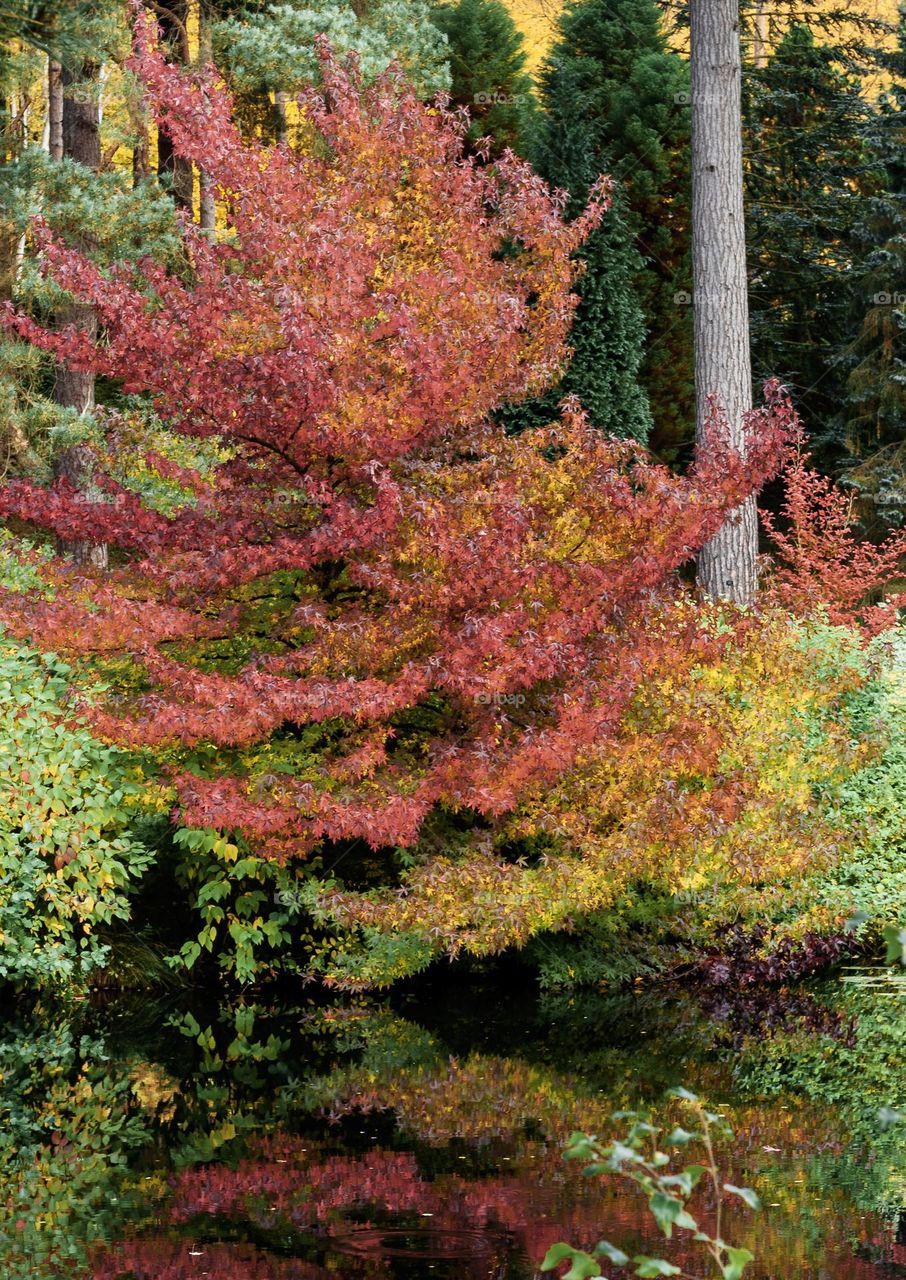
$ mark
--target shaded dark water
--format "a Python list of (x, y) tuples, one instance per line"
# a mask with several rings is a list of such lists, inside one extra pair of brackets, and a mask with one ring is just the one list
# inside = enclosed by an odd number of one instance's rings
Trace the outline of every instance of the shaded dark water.
[[(645, 1105), (665, 1115), (664, 1090), (679, 1083), (694, 1089), (727, 1118), (736, 1135), (718, 1149), (725, 1180), (757, 1189), (765, 1207), (758, 1214), (741, 1205), (725, 1220), (724, 1237), (754, 1251), (753, 1280), (865, 1280), (905, 1275), (906, 1135), (894, 1110), (906, 1100), (906, 1004), (898, 993), (852, 990), (834, 982), (796, 993), (710, 998), (677, 991), (585, 995), (551, 1001), (510, 983), (449, 980), (386, 1001), (324, 1007), (264, 1002), (228, 1007), (197, 995), (191, 1009), (132, 1002), (11, 1017), (0, 1040), (0, 1093), (4, 1164), (0, 1194), (0, 1275), (5, 1280), (67, 1276), (107, 1280), (378, 1280), (531, 1280), (548, 1246), (562, 1239), (586, 1248), (605, 1237), (628, 1252), (662, 1255), (699, 1277), (713, 1274), (694, 1243), (663, 1239), (638, 1192), (612, 1180), (590, 1179), (561, 1157), (563, 1142), (574, 1129), (614, 1135), (611, 1112)], [(696, 1207), (706, 1221), (716, 1208), (705, 1193)]]

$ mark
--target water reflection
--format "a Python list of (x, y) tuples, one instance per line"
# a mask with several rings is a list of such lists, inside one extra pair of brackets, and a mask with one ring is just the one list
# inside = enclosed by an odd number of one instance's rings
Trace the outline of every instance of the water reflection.
[[(906, 1164), (897, 1120), (878, 1127), (878, 1103), (906, 1101), (899, 1047), (906, 1047), (906, 1018), (888, 1001), (880, 1010), (867, 993), (823, 988), (789, 999), (787, 1019), (748, 1008), (721, 1014), (684, 994), (597, 996), (555, 1004), (488, 991), (449, 988), (409, 1002), (324, 1008), (261, 1004), (149, 1012), (116, 1005), (75, 1015), (40, 1009), (7, 1025), (0, 1046), (0, 1144), (5, 1161), (0, 1194), (0, 1273), (4, 1280), (195, 1280), (210, 1276), (222, 1280), (531, 1280), (549, 1244), (563, 1239), (587, 1248), (604, 1236), (630, 1253), (653, 1252), (705, 1275), (693, 1246), (660, 1238), (641, 1199), (610, 1181), (585, 1179), (561, 1158), (562, 1142), (573, 1128), (604, 1132), (611, 1111), (658, 1099), (666, 1086), (685, 1081), (719, 1105), (737, 1134), (721, 1160), (729, 1181), (755, 1187), (767, 1207), (757, 1218), (741, 1206), (726, 1226), (726, 1236), (754, 1251), (753, 1280), (866, 1280), (906, 1273), (906, 1246), (897, 1219), (906, 1199)], [(497, 1020), (486, 1016), (493, 996), (503, 1011)], [(715, 1210), (704, 1193), (698, 1210), (706, 1217)]]

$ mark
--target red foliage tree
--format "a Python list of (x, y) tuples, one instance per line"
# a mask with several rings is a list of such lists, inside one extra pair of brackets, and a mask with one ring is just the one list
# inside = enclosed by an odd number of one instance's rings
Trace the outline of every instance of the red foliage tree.
[(807, 465), (807, 456), (798, 453), (784, 471), (785, 493), (780, 512), (783, 528), (768, 510), (760, 513), (778, 554), (769, 576), (769, 593), (784, 607), (805, 617), (822, 608), (832, 623), (860, 628), (866, 636), (875, 635), (897, 623), (902, 591), (884, 599), (882, 594), (892, 580), (902, 577), (901, 565), (906, 552), (906, 531), (893, 532), (881, 545), (857, 538), (853, 497)]
[[(146, 393), (174, 434), (217, 442), (219, 460), (207, 477), (183, 475), (187, 501), (176, 513), (160, 514), (97, 465), (104, 502), (88, 503), (61, 479), (48, 489), (13, 481), (0, 489), (0, 514), (36, 524), (69, 541), (95, 539), (119, 550), (106, 579), (86, 577), (84, 567), (35, 564), (53, 588), (50, 598), (2, 591), (0, 617), (9, 630), (65, 652), (130, 655), (145, 685), (89, 712), (99, 732), (117, 741), (175, 752), (205, 742), (222, 750), (208, 774), (175, 770), (181, 822), (242, 832), (255, 849), (276, 858), (305, 854), (323, 840), (362, 838), (374, 847), (413, 844), (434, 806), (473, 810), (490, 820), (512, 808), (524, 790), (568, 769), (583, 746), (614, 732), (638, 682), (670, 653), (709, 643), (691, 618), (681, 631), (650, 624), (675, 572), (722, 523), (725, 513), (776, 470), (790, 432), (791, 412), (774, 387), (750, 421), (746, 461), (714, 439), (686, 478), (675, 477), (633, 448), (594, 433), (573, 409), (547, 431), (508, 440), (490, 419), (494, 407), (544, 387), (561, 365), (574, 296), (572, 254), (605, 211), (603, 187), (583, 217), (566, 224), (557, 198), (513, 155), (483, 167), (462, 154), (463, 122), (440, 108), (425, 109), (391, 75), (364, 89), (353, 66), (339, 66), (322, 51), (324, 89), (302, 101), (311, 136), (302, 152), (242, 139), (231, 119), (230, 99), (212, 71), (181, 72), (165, 63), (140, 23), (132, 65), (178, 154), (205, 166), (228, 212), (229, 232), (218, 241), (184, 223), (184, 264), (176, 271), (149, 260), (102, 269), (41, 230), (45, 266), (59, 284), (97, 309), (102, 337), (94, 344), (80, 330), (54, 332), (9, 311), (6, 324), (57, 358), (120, 380), (126, 391)], [(268, 655), (255, 654), (229, 675), (203, 661), (205, 641), (247, 628), (250, 594), (279, 571), (293, 576), (297, 600), (273, 622)], [(325, 727), (319, 769), (268, 771), (254, 753), (262, 744), (320, 722)], [(149, 453), (145, 465), (173, 478), (174, 466)]]

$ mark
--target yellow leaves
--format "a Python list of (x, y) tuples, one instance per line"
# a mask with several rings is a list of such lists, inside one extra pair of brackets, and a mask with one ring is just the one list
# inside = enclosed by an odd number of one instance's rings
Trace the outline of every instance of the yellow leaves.
[[(709, 662), (690, 670), (655, 671), (641, 688), (626, 718), (620, 742), (586, 751), (558, 787), (535, 797), (511, 823), (511, 836), (549, 838), (574, 869), (571, 889), (573, 910), (591, 911), (603, 900), (602, 883), (613, 898), (641, 878), (675, 890), (699, 891), (710, 883), (779, 882), (812, 864), (834, 847), (836, 836), (815, 800), (816, 788), (858, 766), (868, 748), (851, 740), (852, 729), (841, 707), (841, 693), (852, 684), (845, 660), (834, 675), (818, 671), (802, 632), (791, 629), (787, 620), (768, 618)], [(541, 877), (549, 903), (556, 899), (555, 877)]]
[(172, 1120), (176, 1111), (176, 1099), (180, 1092), (179, 1086), (159, 1065), (141, 1061), (131, 1070), (129, 1077), (131, 1092), (143, 1110), (151, 1113), (164, 1122)]
[[(221, 837), (216, 840), (212, 847), (211, 852), (217, 857), (226, 862), (234, 862), (238, 859), (239, 853), (238, 846), (232, 843), (225, 838)], [(216, 935), (216, 931), (213, 931), (212, 938)]]

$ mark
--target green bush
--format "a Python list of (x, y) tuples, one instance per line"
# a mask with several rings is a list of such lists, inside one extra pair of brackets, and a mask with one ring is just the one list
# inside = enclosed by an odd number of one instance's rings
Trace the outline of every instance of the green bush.
[(105, 961), (108, 949), (97, 930), (129, 916), (129, 894), (152, 857), (134, 829), (144, 790), (142, 773), (129, 757), (95, 740), (80, 720), (66, 713), (73, 670), (53, 654), (39, 655), (0, 635), (0, 977), (19, 986), (78, 986)]

